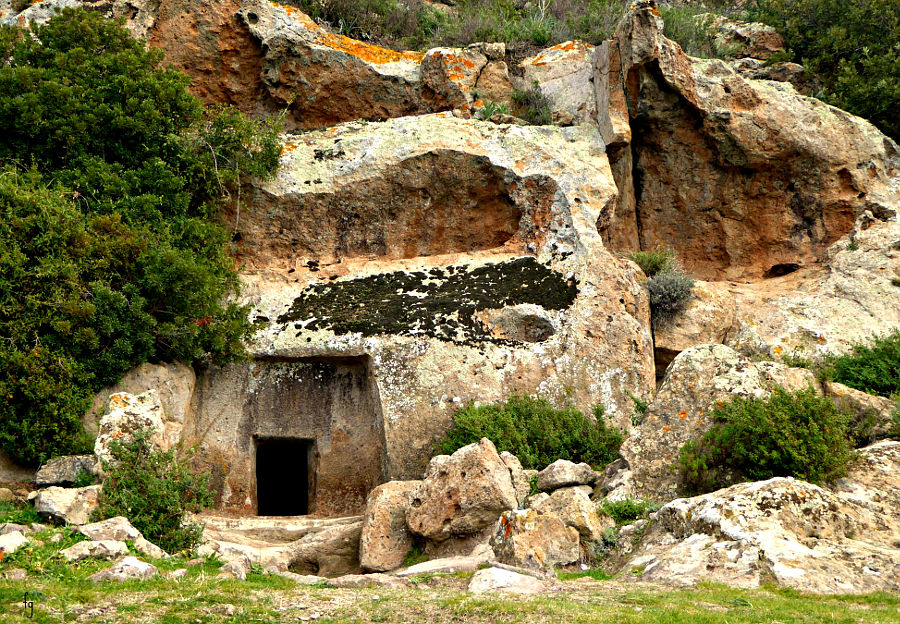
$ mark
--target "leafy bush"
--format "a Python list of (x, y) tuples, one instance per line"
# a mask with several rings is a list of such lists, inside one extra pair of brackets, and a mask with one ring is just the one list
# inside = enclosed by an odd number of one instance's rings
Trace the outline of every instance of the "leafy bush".
[(712, 415), (714, 423), (699, 443), (688, 441), (680, 450), (680, 464), (684, 486), (687, 493), (712, 491), (743, 480), (755, 481), (780, 476), (791, 476), (817, 484), (831, 481), (844, 475), (848, 464), (854, 457), (848, 430), (849, 416), (839, 410), (831, 400), (818, 394), (812, 387), (796, 392), (789, 392), (778, 387), (768, 399), (737, 398), (715, 409)]
[(227, 250), (229, 235), (217, 219), (221, 202), (237, 191), (243, 175), (266, 176), (277, 166), (280, 150), (277, 128), (246, 119), (232, 108), (206, 111), (197, 99), (187, 93), (188, 77), (160, 66), (163, 54), (131, 38), (125, 29), (95, 13), (67, 9), (32, 32), (0, 26), (0, 112), (0, 336), (0, 448), (18, 462), (33, 466), (59, 454), (82, 452), (91, 446), (79, 423), (93, 392), (118, 380), (125, 371), (146, 361), (227, 362), (244, 356), (242, 341), (253, 332), (245, 308), (224, 301), (237, 292), (238, 280)]
[(884, 132), (896, 140), (900, 139), (900, 4), (895, 0), (862, 0), (855, 2), (840, 0), (753, 0), (746, 5), (750, 19), (771, 25), (782, 34), (794, 58), (823, 83), (823, 92), (814, 94), (829, 103), (870, 120)]
[(693, 279), (679, 271), (667, 270), (654, 275), (647, 282), (647, 287), (649, 291), (650, 299), (651, 316), (653, 324), (658, 327), (670, 322), (676, 315), (686, 307), (692, 297)]
[(453, 417), (454, 425), (438, 445), (439, 453), (450, 454), (463, 446), (476, 442), (483, 437), (490, 439), (500, 452), (507, 451), (517, 456), (525, 469), (540, 469), (559, 459), (588, 463), (596, 467), (602, 466), (616, 459), (622, 440), (622, 432), (606, 425), (602, 406), (596, 406), (593, 411), (595, 420), (588, 418), (573, 406), (556, 409), (545, 399), (526, 396), (512, 396), (504, 403), (477, 406), (470, 404), (458, 410)]
[(665, 271), (680, 270), (680, 265), (677, 260), (675, 252), (669, 249), (664, 249), (658, 246), (655, 250), (639, 251), (632, 252), (628, 258), (638, 264), (638, 265), (648, 278)]
[(824, 374), (832, 380), (868, 393), (888, 397), (900, 394), (900, 330), (896, 330), (890, 334), (874, 338), (870, 344), (854, 344), (850, 353), (839, 356), (832, 356), (827, 359)]
[(98, 506), (92, 515), (93, 521), (124, 515), (149, 540), (169, 552), (191, 549), (199, 543), (203, 529), (202, 525), (185, 521), (186, 512), (198, 512), (212, 504), (213, 495), (208, 486), (209, 474), (196, 475), (191, 471), (187, 461), (176, 457), (173, 450), (163, 452), (156, 450), (151, 442), (152, 430), (137, 430), (129, 441), (113, 440), (109, 447), (114, 461), (104, 462), (103, 467), (106, 474)]
[(604, 500), (597, 511), (602, 515), (610, 516), (615, 522), (617, 526), (628, 524), (640, 518), (646, 517), (650, 513), (659, 509), (659, 505), (648, 501), (628, 498), (616, 501)]
[(526, 90), (514, 89), (512, 95), (512, 99), (516, 106), (516, 114), (530, 125), (548, 125), (552, 124), (552, 116), (549, 99), (542, 92), (536, 80), (532, 87)]

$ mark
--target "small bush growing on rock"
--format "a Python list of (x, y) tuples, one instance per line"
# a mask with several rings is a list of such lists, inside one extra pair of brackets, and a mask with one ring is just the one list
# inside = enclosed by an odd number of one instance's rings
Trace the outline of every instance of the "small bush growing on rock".
[(680, 265), (677, 260), (676, 254), (673, 250), (657, 247), (656, 249), (643, 251), (637, 251), (633, 252), (629, 255), (629, 259), (633, 261), (638, 265), (648, 278), (652, 277), (662, 272), (676, 270), (680, 270)]
[(628, 524), (640, 518), (646, 517), (650, 513), (659, 509), (659, 505), (642, 499), (640, 500), (627, 498), (614, 501), (604, 500), (598, 509), (598, 513), (611, 517), (615, 522), (617, 526)]
[(548, 125), (552, 124), (552, 115), (548, 98), (543, 94), (537, 82), (530, 88), (526, 90), (515, 89), (512, 94), (513, 101), (516, 105), (516, 114), (531, 125)]
[(692, 297), (693, 279), (681, 272), (672, 270), (666, 270), (655, 275), (648, 280), (647, 285), (650, 297), (651, 316), (654, 326), (660, 326), (670, 322), (676, 315), (686, 307)]
[(130, 441), (113, 440), (110, 446), (113, 462), (104, 462), (103, 468), (106, 474), (98, 506), (92, 517), (93, 521), (124, 515), (149, 540), (170, 553), (193, 548), (199, 543), (203, 529), (201, 524), (184, 521), (188, 512), (198, 512), (212, 504), (213, 495), (208, 486), (209, 474), (194, 475), (185, 459), (176, 457), (173, 450), (157, 451), (151, 442), (152, 431), (145, 429), (134, 432)]
[(791, 476), (817, 484), (832, 481), (844, 475), (848, 465), (855, 455), (849, 440), (848, 424), (851, 417), (838, 409), (831, 399), (821, 396), (812, 387), (792, 393), (778, 387), (768, 399), (737, 398), (716, 408), (712, 415), (714, 423), (699, 442), (689, 441), (680, 450), (680, 464), (684, 488), (687, 493), (703, 493), (726, 487), (736, 482), (763, 480), (778, 476)]
[(517, 456), (525, 469), (540, 469), (559, 459), (588, 463), (596, 468), (617, 459), (623, 436), (619, 430), (606, 424), (602, 406), (594, 407), (594, 420), (587, 417), (572, 405), (557, 410), (546, 399), (526, 396), (512, 396), (504, 403), (481, 405), (471, 404), (460, 409), (453, 416), (454, 425), (438, 445), (439, 453), (450, 454), (463, 446), (476, 442), (483, 437), (490, 439), (500, 452), (507, 451)]
[(850, 353), (839, 356), (833, 356), (827, 359), (824, 375), (832, 380), (868, 393), (888, 397), (900, 394), (900, 329), (884, 336), (876, 337), (868, 344), (854, 344)]

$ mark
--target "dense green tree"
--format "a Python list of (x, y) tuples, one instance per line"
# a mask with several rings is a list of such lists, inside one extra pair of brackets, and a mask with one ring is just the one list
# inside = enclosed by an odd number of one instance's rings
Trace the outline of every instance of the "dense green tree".
[(187, 91), (188, 77), (160, 66), (161, 54), (128, 37), (127, 30), (97, 14), (67, 9), (33, 32), (3, 26), (0, 32), (0, 109), (0, 397), (0, 447), (18, 461), (32, 465), (58, 454), (77, 451), (87, 443), (79, 422), (93, 391), (118, 380), (125, 371), (145, 361), (224, 362), (244, 356), (242, 342), (252, 331), (246, 309), (228, 301), (237, 291), (238, 281), (227, 247), (229, 236), (219, 219), (219, 209), (247, 175), (264, 177), (276, 169), (280, 150), (276, 126), (249, 120), (229, 108), (208, 110)]

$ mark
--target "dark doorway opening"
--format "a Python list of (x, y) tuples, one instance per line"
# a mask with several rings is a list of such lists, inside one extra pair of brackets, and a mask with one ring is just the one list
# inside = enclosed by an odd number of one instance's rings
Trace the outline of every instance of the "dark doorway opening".
[(305, 515), (309, 512), (311, 476), (310, 466), (313, 453), (314, 440), (290, 438), (256, 438), (256, 470), (257, 514), (261, 516), (282, 516)]

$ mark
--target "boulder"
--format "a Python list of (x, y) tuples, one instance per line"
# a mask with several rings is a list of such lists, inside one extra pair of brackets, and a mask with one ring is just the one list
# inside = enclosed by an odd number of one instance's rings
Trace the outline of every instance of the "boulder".
[(333, 577), (360, 572), (359, 554), (360, 550), (359, 545), (363, 522), (359, 520), (350, 524), (334, 526), (309, 535), (288, 546), (289, 559), (288, 568), (292, 571), (326, 577)]
[(698, 346), (681, 352), (671, 364), (655, 396), (649, 404), (641, 423), (623, 443), (620, 452), (631, 468), (637, 496), (657, 501), (670, 501), (678, 494), (678, 474), (674, 466), (682, 445), (689, 440), (699, 440), (712, 424), (710, 416), (717, 405), (737, 397), (762, 398), (768, 397), (777, 385), (789, 390), (797, 390), (816, 385), (815, 375), (807, 369), (789, 368), (774, 362), (752, 362), (727, 346), (718, 344)]
[(35, 511), (41, 515), (56, 521), (77, 525), (85, 524), (89, 521), (90, 515), (97, 507), (101, 488), (98, 484), (81, 488), (65, 488), (54, 486), (37, 491), (34, 500)]
[(0, 535), (0, 552), (4, 555), (12, 554), (30, 541), (19, 531), (13, 531), (11, 532)]
[(394, 572), (397, 577), (413, 577), (424, 574), (467, 572), (473, 572), (494, 558), (494, 553), (489, 546), (483, 545), (470, 555), (439, 558), (422, 562)]
[(567, 460), (559, 459), (540, 471), (537, 476), (537, 488), (542, 491), (551, 491), (559, 488), (582, 485), (591, 485), (598, 480), (598, 476), (588, 464), (584, 463), (576, 464)]
[(529, 569), (544, 570), (554, 566), (571, 564), (579, 560), (581, 556), (579, 533), (576, 528), (568, 527), (555, 515), (543, 514), (533, 509), (508, 511), (502, 515), (491, 543), (498, 562)]
[(136, 550), (152, 558), (165, 558), (169, 556), (164, 550), (144, 538), (140, 531), (133, 527), (126, 517), (120, 516), (81, 526), (77, 530), (92, 540), (131, 540)]
[(413, 537), (406, 525), (406, 515), (411, 494), (422, 483), (418, 481), (391, 481), (376, 487), (368, 496), (365, 516), (360, 539), (360, 563), (363, 569), (373, 571), (386, 571), (395, 569), (401, 566), (405, 557), (413, 545)]
[(871, 428), (866, 439), (861, 442), (870, 443), (878, 439), (900, 435), (900, 424), (895, 419), (894, 413), (900, 408), (897, 402), (888, 398), (869, 394), (833, 381), (826, 381), (823, 385), (825, 395), (831, 397), (838, 406), (855, 414), (856, 422)]
[(578, 530), (582, 540), (588, 542), (601, 540), (605, 530), (616, 525), (611, 518), (599, 516), (596, 503), (591, 500), (592, 488), (588, 486), (559, 488), (548, 495), (544, 494), (533, 498), (529, 503), (529, 508), (533, 509), (542, 514), (557, 516), (568, 527), (573, 527)]
[(20, 532), (26, 534), (33, 532), (28, 526), (16, 523), (4, 523), (0, 525), (0, 535), (4, 535), (15, 532)]
[(468, 108), (475, 100), (474, 95), (476, 83), (488, 60), (486, 56), (476, 49), (459, 50), (444, 48), (437, 48), (427, 51), (420, 65), (424, 84), (445, 100), (453, 108)]
[(708, 282), (697, 280), (694, 284), (691, 297), (685, 309), (680, 312), (669, 322), (654, 329), (654, 354), (657, 378), (663, 377), (668, 366), (677, 355), (686, 349), (704, 344), (724, 343), (736, 325), (736, 303), (734, 297), (723, 284)]
[(98, 436), (95, 441), (94, 452), (97, 458), (102, 461), (112, 461), (111, 442), (117, 440), (124, 443), (129, 440), (135, 430), (148, 429), (153, 431), (151, 441), (154, 446), (163, 451), (170, 447), (166, 437), (161, 404), (156, 390), (149, 390), (137, 396), (122, 392), (110, 396), (106, 412), (100, 420)]
[(730, 57), (748, 57), (762, 60), (766, 60), (778, 53), (785, 51), (785, 41), (775, 28), (761, 23), (753, 22), (746, 22), (730, 19), (723, 16), (717, 16), (711, 23), (712, 28), (716, 31), (715, 40), (718, 46), (723, 50), (727, 50)]
[[(900, 485), (896, 477), (900, 462), (900, 442), (884, 441), (861, 450), (861, 461), (831, 490), (790, 478), (775, 478), (760, 482), (738, 484), (719, 491), (687, 499), (677, 499), (662, 507), (621, 569), (634, 571), (638, 579), (676, 584), (715, 582), (752, 589), (767, 581), (801, 591), (815, 593), (868, 593), (874, 591), (896, 592), (900, 587), (900, 545), (896, 539), (900, 526)], [(632, 578), (633, 574), (623, 574), (622, 579)]]
[[(822, 261), (827, 249), (853, 228), (854, 220), (868, 209), (877, 219), (892, 219), (898, 208), (898, 145), (866, 121), (799, 93), (788, 83), (745, 78), (724, 60), (689, 58), (678, 45), (662, 36), (663, 24), (655, 1), (635, 3), (618, 27), (615, 39), (618, 56), (599, 54), (595, 76), (607, 75), (606, 87), (616, 93), (623, 88), (628, 89), (627, 107), (632, 136), (628, 144), (633, 167), (618, 179), (624, 195), (635, 195), (634, 211), (620, 213), (629, 224), (610, 225), (609, 247), (616, 250), (652, 249), (659, 245), (676, 249), (688, 273), (701, 280), (776, 278)], [(621, 100), (610, 95), (598, 111), (601, 129), (615, 127), (621, 119)]]
[(223, 578), (232, 578), (240, 580), (246, 580), (247, 575), (251, 569), (251, 563), (249, 557), (244, 555), (231, 558), (226, 564), (221, 567), (217, 576)]
[(15, 495), (11, 489), (3, 487), (0, 487), (0, 502), (9, 502), (15, 499)]
[(534, 88), (535, 84), (542, 94), (548, 99), (554, 122), (564, 125), (571, 125), (583, 123), (594, 123), (596, 118), (596, 102), (592, 77), (594, 65), (594, 46), (582, 41), (567, 41), (541, 51), (537, 54), (522, 61), (521, 66), (523, 74), (519, 88), (524, 89)]
[(117, 561), (111, 568), (96, 573), (87, 578), (94, 582), (110, 581), (123, 582), (131, 580), (146, 580), (155, 576), (158, 572), (157, 568), (151, 564), (142, 561), (132, 556), (127, 556)]
[(190, 410), (190, 402), (196, 383), (196, 375), (192, 367), (179, 363), (145, 363), (128, 371), (119, 382), (100, 391), (94, 395), (92, 405), (82, 420), (86, 430), (95, 435), (99, 432), (99, 421), (107, 406), (110, 395), (122, 392), (138, 395), (151, 389), (156, 390), (162, 410), (163, 427), (169, 446), (176, 444), (180, 438), (185, 419)]
[(537, 594), (547, 591), (548, 587), (543, 581), (534, 577), (495, 567), (491, 567), (476, 572), (470, 580), (467, 590), (471, 594), (500, 593), (507, 593), (524, 595)]
[(128, 554), (128, 548), (125, 542), (111, 539), (102, 539), (104, 540), (88, 541), (79, 542), (70, 547), (59, 552), (68, 563), (75, 562), (90, 558), (99, 559), (113, 559), (124, 556)]
[(70, 486), (84, 474), (97, 476), (97, 458), (93, 455), (79, 455), (77, 456), (63, 456), (57, 457), (42, 465), (35, 475), (35, 483), (38, 487), (55, 486)]
[(449, 456), (437, 456), (430, 463), (423, 482), (413, 492), (407, 514), (407, 524), (413, 533), (438, 542), (446, 540), (455, 535), (474, 534), (492, 525), (503, 511), (519, 506), (509, 470), (498, 454), (492, 442), (483, 437), (480, 442), (464, 446)]

